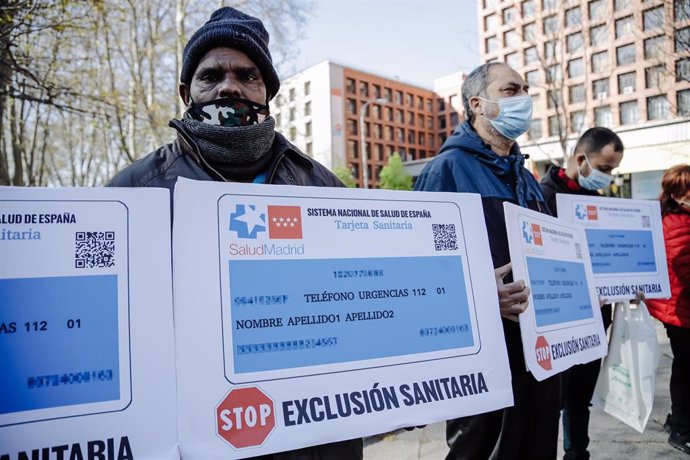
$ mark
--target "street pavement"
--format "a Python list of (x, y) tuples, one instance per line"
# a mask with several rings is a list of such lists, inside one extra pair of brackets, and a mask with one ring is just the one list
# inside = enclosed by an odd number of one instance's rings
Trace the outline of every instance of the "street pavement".
[[(668, 435), (663, 430), (663, 423), (670, 410), (669, 383), (672, 355), (668, 339), (662, 324), (655, 320), (657, 335), (661, 348), (661, 358), (657, 373), (655, 397), (652, 413), (645, 429), (642, 434), (611, 416), (596, 408), (592, 408), (589, 433), (591, 441), (589, 449), (592, 459), (602, 459), (651, 460), (655, 459), (674, 460), (690, 460), (689, 456), (669, 446), (667, 442)], [(445, 441), (445, 423), (438, 423), (410, 431), (401, 430), (365, 439), (364, 460), (387, 460), (444, 459), (448, 451)], [(562, 434), (559, 438), (559, 458), (563, 457)]]

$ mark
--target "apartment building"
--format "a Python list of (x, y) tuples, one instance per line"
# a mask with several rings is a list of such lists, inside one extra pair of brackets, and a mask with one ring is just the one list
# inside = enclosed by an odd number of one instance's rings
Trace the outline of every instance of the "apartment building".
[[(349, 169), (361, 188), (365, 183), (364, 167), (366, 172), (368, 188), (379, 187), (379, 173), (394, 152), (399, 153), (404, 161), (416, 163), (435, 155), (446, 138), (463, 119), (458, 103), (462, 75), (448, 76), (438, 92), (406, 83), (394, 78), (389, 78), (328, 61), (323, 61), (283, 81), (280, 92), (272, 103), (272, 112), (276, 120), (276, 129), (302, 150), (330, 169), (342, 167)], [(362, 134), (364, 138), (365, 159), (362, 159)], [(363, 132), (359, 121), (364, 109)]]
[(529, 85), (534, 102), (534, 119), (529, 133), (519, 139), (523, 152), (529, 154), (536, 174), (543, 174), (550, 163), (559, 161), (572, 150), (579, 133), (593, 126), (605, 126), (617, 131), (626, 146), (626, 154), (616, 182), (624, 196), (654, 198), (658, 193), (661, 175), (670, 165), (690, 161), (690, 9), (690, 0), (478, 0), (478, 9), (481, 51), (484, 62), (506, 62), (522, 74)]

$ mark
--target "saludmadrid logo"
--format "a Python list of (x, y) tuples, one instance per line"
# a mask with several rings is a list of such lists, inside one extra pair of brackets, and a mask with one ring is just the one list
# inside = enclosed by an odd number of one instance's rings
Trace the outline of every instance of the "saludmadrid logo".
[(304, 244), (282, 244), (259, 242), (267, 236), (269, 240), (302, 240), (302, 223), (301, 208), (297, 206), (279, 206), (269, 205), (265, 208), (252, 204), (236, 204), (235, 211), (230, 213), (229, 231), (234, 232), (238, 240), (255, 240), (255, 242), (248, 241), (241, 243), (232, 242), (229, 246), (229, 254), (235, 256), (277, 256), (304, 255)]

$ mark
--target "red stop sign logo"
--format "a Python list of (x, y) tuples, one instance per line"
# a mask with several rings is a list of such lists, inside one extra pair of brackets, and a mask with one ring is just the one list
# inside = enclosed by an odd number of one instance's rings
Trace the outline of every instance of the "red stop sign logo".
[(539, 336), (536, 341), (535, 350), (537, 362), (543, 369), (548, 370), (552, 370), (550, 348), (548, 343), (544, 336)]
[(275, 427), (274, 405), (273, 400), (257, 387), (247, 387), (231, 389), (216, 408), (216, 422), (218, 435), (235, 448), (239, 449), (258, 446), (262, 445)]

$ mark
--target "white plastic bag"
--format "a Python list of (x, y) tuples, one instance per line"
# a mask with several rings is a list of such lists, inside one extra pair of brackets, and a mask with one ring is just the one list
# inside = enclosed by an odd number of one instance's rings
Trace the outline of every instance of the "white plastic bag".
[(608, 355), (604, 359), (594, 392), (592, 403), (642, 433), (652, 410), (655, 386), (655, 376), (660, 357), (660, 350), (653, 321), (644, 303), (640, 303), (636, 308), (631, 308), (630, 302), (621, 302), (616, 304), (609, 345)]

